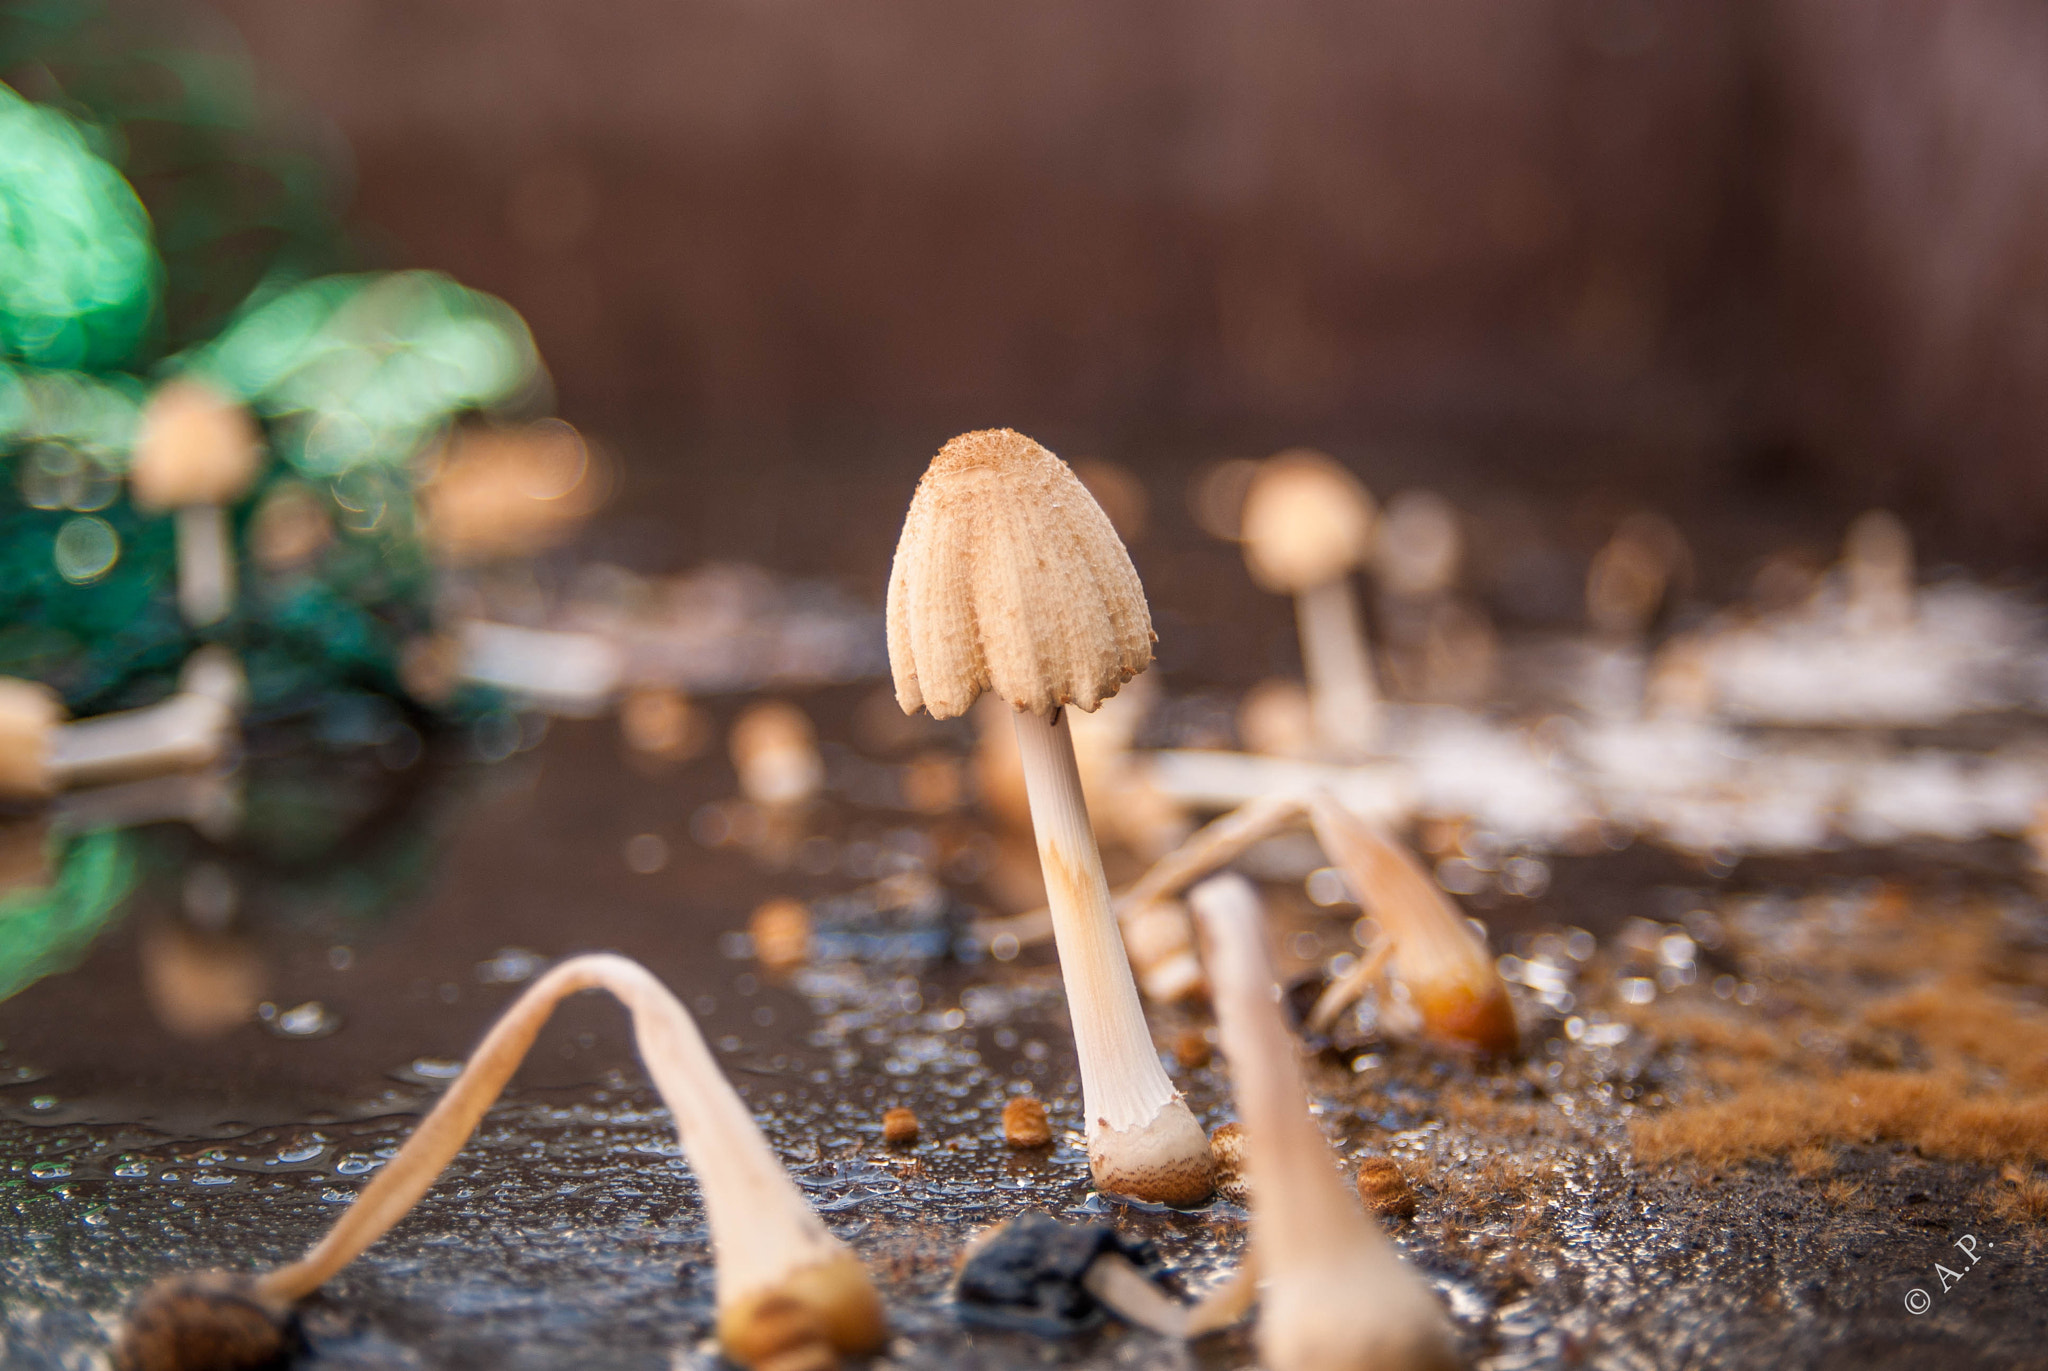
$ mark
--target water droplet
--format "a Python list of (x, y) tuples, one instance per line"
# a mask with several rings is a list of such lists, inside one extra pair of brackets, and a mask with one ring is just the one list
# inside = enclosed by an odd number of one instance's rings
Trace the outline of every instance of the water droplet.
[(630, 838), (625, 846), (625, 860), (628, 868), (637, 874), (648, 875), (656, 874), (666, 867), (669, 859), (669, 848), (665, 839), (655, 833), (643, 833)]
[(331, 1187), (323, 1190), (321, 1197), (322, 1202), (338, 1204), (347, 1204), (353, 1201), (355, 1197), (354, 1192)]
[(29, 1103), (30, 1109), (36, 1111), (47, 1111), (54, 1110), (59, 1102), (57, 1097), (49, 1095), (39, 1095), (32, 1098)]
[(290, 1009), (279, 1012), (267, 1021), (273, 1032), (280, 1036), (297, 1039), (306, 1039), (324, 1037), (336, 1031), (341, 1025), (341, 1018), (317, 1001), (308, 1001)]
[(120, 539), (112, 525), (105, 520), (93, 515), (81, 515), (68, 519), (60, 528), (53, 544), (53, 559), (58, 572), (71, 584), (86, 584), (103, 577), (114, 565), (120, 556)]
[(215, 1172), (194, 1175), (192, 1183), (201, 1186), (219, 1186), (232, 1184), (234, 1179), (232, 1175)]
[(113, 1169), (112, 1175), (122, 1178), (146, 1178), (149, 1174), (150, 1168), (147, 1162), (136, 1160), (125, 1160)]
[(429, 1080), (451, 1080), (460, 1076), (464, 1067), (464, 1062), (460, 1060), (422, 1057), (414, 1059), (410, 1067), (414, 1075)]
[(317, 1159), (325, 1150), (325, 1145), (318, 1142), (307, 1142), (282, 1149), (273, 1160), (280, 1163), (297, 1164)]
[(59, 1161), (33, 1163), (29, 1168), (29, 1173), (32, 1178), (39, 1180), (59, 1180), (70, 1176), (71, 1168), (68, 1163)]
[(546, 959), (536, 953), (520, 948), (503, 948), (491, 959), (476, 965), (476, 978), (484, 984), (517, 984), (529, 979), (546, 964)]
[(365, 1174), (382, 1164), (378, 1159), (357, 1154), (351, 1154), (340, 1159), (335, 1166), (336, 1173), (345, 1176), (353, 1176)]

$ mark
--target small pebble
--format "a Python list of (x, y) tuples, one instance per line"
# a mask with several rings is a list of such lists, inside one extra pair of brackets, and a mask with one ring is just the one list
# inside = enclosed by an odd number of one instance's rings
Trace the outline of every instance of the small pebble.
[(1245, 1156), (1243, 1126), (1237, 1122), (1229, 1122), (1218, 1127), (1210, 1134), (1210, 1148), (1215, 1167), (1215, 1188), (1219, 1196), (1233, 1203), (1248, 1204), (1250, 1200), (1248, 1178), (1244, 1171)]
[(883, 1116), (883, 1137), (886, 1144), (893, 1147), (909, 1146), (917, 1141), (920, 1133), (920, 1124), (914, 1112), (907, 1107), (895, 1107), (886, 1111)]
[(1045, 1109), (1041, 1101), (1032, 1096), (1013, 1096), (1006, 1104), (1003, 1113), (1003, 1124), (1005, 1140), (1010, 1146), (1018, 1148), (1035, 1148), (1050, 1144), (1052, 1136)]
[(1416, 1196), (1404, 1172), (1396, 1162), (1387, 1157), (1367, 1157), (1360, 1160), (1356, 1181), (1358, 1194), (1368, 1211), (1382, 1217), (1404, 1219), (1412, 1217), (1416, 1210)]
[(1189, 1027), (1181, 1030), (1174, 1038), (1172, 1050), (1177, 1063), (1184, 1070), (1195, 1070), (1207, 1065), (1212, 1058), (1213, 1049), (1205, 1033), (1199, 1028)]

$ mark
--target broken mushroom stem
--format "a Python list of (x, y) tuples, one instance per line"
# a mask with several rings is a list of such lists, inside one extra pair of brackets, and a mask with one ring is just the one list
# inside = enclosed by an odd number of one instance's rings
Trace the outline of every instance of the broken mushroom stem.
[(39, 799), (66, 789), (199, 769), (221, 759), (231, 742), (243, 689), (240, 669), (227, 649), (207, 646), (194, 652), (182, 670), (178, 692), (155, 704), (66, 723), (56, 695), (37, 683), (0, 677), (0, 799)]
[(1330, 1148), (1310, 1113), (1308, 1095), (1282, 1013), (1257, 896), (1243, 878), (1228, 874), (1203, 883), (1190, 896), (1203, 930), (1217, 1016), (1237, 1107), (1244, 1123), (1244, 1153), (1251, 1193), (1251, 1239), (1264, 1281), (1255, 1340), (1263, 1364), (1271, 1371), (1438, 1371), (1456, 1366), (1447, 1320), (1425, 1284), (1395, 1251), (1338, 1176)]
[[(1363, 908), (1378, 920), (1392, 951), (1395, 977), (1406, 987), (1429, 1038), (1489, 1053), (1510, 1054), (1519, 1042), (1511, 999), (1486, 948), (1432, 878), (1398, 842), (1323, 793), (1309, 801), (1310, 821), (1320, 846), (1343, 873)], [(1333, 1015), (1341, 1005), (1326, 1008), (1319, 1003), (1316, 1010)]]
[[(588, 989), (604, 989), (626, 1006), (647, 1073), (670, 1111), (701, 1191), (716, 1264), (718, 1338), (727, 1356), (745, 1367), (829, 1367), (839, 1354), (875, 1351), (886, 1334), (882, 1309), (863, 1266), (825, 1227), (783, 1169), (746, 1106), (722, 1075), (688, 1012), (649, 971), (627, 958), (598, 953), (562, 962), (535, 982), (494, 1024), (459, 1076), (403, 1145), (323, 1238), (300, 1260), (251, 1277), (231, 1278), (237, 1299), (282, 1317), (398, 1222), (435, 1181), (495, 1101), (561, 999)], [(178, 1339), (164, 1337), (167, 1312), (189, 1307), (195, 1279), (187, 1276), (152, 1288), (131, 1314), (122, 1363), (137, 1370), (211, 1364), (145, 1357)], [(204, 1345), (209, 1331), (201, 1317), (181, 1330), (185, 1346)]]
[(916, 490), (897, 547), (887, 598), (888, 644), (898, 701), (907, 714), (924, 707), (937, 718), (958, 717), (987, 688), (1010, 704), (1080, 1062), (1091, 1170), (1102, 1190), (1162, 1203), (1196, 1204), (1212, 1192), (1206, 1136), (1163, 1070), (1143, 1016), (1083, 796), (1067, 708), (1092, 710), (1150, 664), (1153, 635), (1142, 586), (1107, 517), (1066, 465), (1037, 443), (1008, 429), (963, 434), (942, 447)]

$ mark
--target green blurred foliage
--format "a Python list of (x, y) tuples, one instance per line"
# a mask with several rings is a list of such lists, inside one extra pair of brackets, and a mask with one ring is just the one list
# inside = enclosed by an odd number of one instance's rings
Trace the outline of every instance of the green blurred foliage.
[(131, 837), (118, 831), (102, 831), (76, 836), (54, 836), (49, 839), (55, 875), (47, 885), (20, 887), (0, 895), (0, 1000), (5, 1000), (42, 977), (71, 968), (84, 954), (94, 938), (120, 910), (135, 885), (137, 866)]

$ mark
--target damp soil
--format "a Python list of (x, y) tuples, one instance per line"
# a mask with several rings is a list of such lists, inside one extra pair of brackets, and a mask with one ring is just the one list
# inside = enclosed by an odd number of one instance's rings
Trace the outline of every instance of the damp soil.
[[(1026, 908), (1005, 873), (1017, 850), (970, 808), (932, 815), (904, 807), (903, 767), (917, 755), (969, 755), (967, 724), (876, 728), (876, 682), (793, 693), (819, 729), (828, 786), (801, 821), (778, 828), (745, 811), (719, 741), (746, 699), (709, 700), (712, 746), (689, 762), (656, 765), (625, 748), (614, 720), (526, 722), (487, 747), (287, 731), (250, 740), (247, 822), (215, 839), (174, 824), (137, 832), (137, 888), (79, 962), (0, 1003), (0, 1365), (32, 1371), (99, 1365), (131, 1294), (167, 1270), (265, 1265), (303, 1252), (396, 1147), (496, 1014), (551, 960), (599, 948), (636, 957), (678, 992), (807, 1195), (877, 1274), (897, 1336), (877, 1364), (924, 1367), (1242, 1367), (1254, 1361), (1242, 1329), (1184, 1347), (1114, 1324), (1064, 1340), (962, 1325), (948, 1292), (970, 1232), (1028, 1210), (1102, 1219), (1153, 1243), (1188, 1291), (1218, 1282), (1244, 1254), (1246, 1211), (1222, 1200), (1193, 1212), (1143, 1210), (1094, 1194), (1080, 1147), (1078, 1083), (1056, 965), (1045, 947), (997, 961), (970, 934), (976, 917)], [(1637, 845), (1546, 859), (1548, 884), (1465, 896), (1509, 966), (1526, 1031), (1522, 1060), (1479, 1063), (1352, 1026), (1310, 1060), (1319, 1114), (1341, 1158), (1394, 1157), (1419, 1199), (1390, 1235), (1442, 1296), (1475, 1367), (2013, 1367), (2048, 1364), (2048, 1226), (2017, 1195), (2048, 1159), (1958, 1159), (1882, 1133), (1741, 1157), (1638, 1159), (1638, 1126), (1725, 1087), (1659, 1012), (1701, 1008), (1783, 1034), (1801, 970), (1780, 953), (1708, 935), (1775, 912), (1825, 921), (1884, 885), (1939, 922), (1947, 909), (1994, 909), (2012, 947), (2037, 937), (2042, 901), (2017, 844), (1991, 842), (1712, 863)], [(337, 1368), (710, 1367), (713, 1279), (698, 1192), (613, 1004), (594, 994), (564, 1004), (478, 1135), (415, 1211), (305, 1307), (313, 1366)], [(1168, 747), (1226, 742), (1235, 697), (1259, 676), (1298, 670), (1287, 606), (1246, 586), (1235, 557), (1160, 499), (1152, 541), (1133, 544), (1153, 599), (1170, 696), (1140, 742)], [(832, 527), (777, 526), (793, 570), (877, 585), (914, 462), (883, 499), (854, 491), (829, 463), (785, 471)], [(1316, 907), (1284, 859), (1267, 887), (1290, 977), (1313, 976), (1356, 948), (1353, 909)], [(767, 975), (743, 935), (752, 909), (778, 895), (810, 902), (820, 955), (790, 977)], [(668, 555), (677, 500), (652, 487), (614, 511), (585, 552), (650, 565)], [(166, 1028), (165, 961), (243, 986), (254, 1015), (207, 1032)], [(1205, 1126), (1232, 1118), (1226, 1067), (1168, 1056)], [(1048, 1105), (1055, 1143), (1021, 1154), (1002, 1142), (1003, 1101), (1028, 1090)], [(1208, 1027), (1198, 1010), (1153, 1011), (1162, 1051)], [(884, 1145), (882, 1112), (903, 1104), (921, 1119), (915, 1147)], [(2016, 956), (2003, 993), (2048, 998), (2041, 962)], [(1567, 617), (1579, 573), (1568, 566), (1535, 616)], [(1683, 933), (1690, 960), (1658, 961), (1664, 938)]]
[[(825, 1220), (877, 1271), (898, 1333), (885, 1361), (908, 1366), (1242, 1366), (1252, 1357), (1242, 1332), (1184, 1349), (1115, 1325), (1062, 1341), (962, 1326), (950, 1307), (950, 1279), (965, 1234), (1027, 1210), (1106, 1218), (1156, 1245), (1190, 1290), (1216, 1282), (1243, 1253), (1246, 1212), (1223, 1201), (1192, 1212), (1144, 1211), (1095, 1195), (1074, 1136), (1082, 1121), (1056, 968), (1042, 949), (990, 960), (966, 931), (992, 900), (979, 825), (867, 805), (892, 761), (855, 744), (867, 686), (806, 696), (832, 762), (829, 792), (803, 824), (810, 839), (769, 857), (729, 841), (733, 775), (719, 756), (655, 770), (632, 762), (609, 721), (557, 722), (527, 750), (492, 766), (431, 754), (391, 779), (385, 813), (352, 854), (384, 898), (344, 901), (269, 851), (156, 830), (130, 907), (79, 965), (0, 1004), (0, 1345), (10, 1368), (91, 1366), (133, 1290), (168, 1269), (272, 1263), (303, 1251), (399, 1142), (488, 1022), (547, 960), (597, 948), (636, 956), (676, 988)], [(2041, 1223), (1994, 1205), (1999, 1169), (1880, 1140), (1835, 1147), (1824, 1169), (1769, 1155), (1734, 1165), (1636, 1161), (1629, 1126), (1686, 1095), (1690, 1060), (1638, 1016), (1605, 1012), (1637, 951), (1717, 908), (1869, 893), (1871, 854), (1745, 864), (1724, 872), (1634, 847), (1558, 862), (1540, 898), (1475, 900), (1504, 956), (1563, 967), (1569, 989), (1515, 987), (1530, 1032), (1524, 1061), (1481, 1064), (1356, 1032), (1313, 1059), (1321, 1116), (1343, 1156), (1391, 1155), (1415, 1183), (1419, 1206), (1392, 1236), (1440, 1291), (1476, 1366), (2023, 1366), (2043, 1363), (2048, 1305)], [(417, 1210), (304, 1311), (317, 1366), (450, 1368), (708, 1365), (713, 1285), (697, 1192), (612, 1004), (587, 995), (557, 1013), (507, 1098)], [(259, 972), (262, 1017), (199, 1039), (164, 1031), (145, 969), (154, 937), (189, 922), (195, 869), (227, 874), (242, 898), (220, 931)], [(2002, 900), (2018, 919), (2038, 917), (2018, 852), (1980, 848), (1893, 854), (1883, 869), (1929, 898)], [(776, 893), (812, 900), (823, 956), (785, 980), (765, 974), (742, 935), (750, 909)], [(1296, 887), (1273, 891), (1292, 971), (1305, 975), (1348, 936), (1349, 916), (1310, 905)], [(1057, 1136), (1049, 1150), (1018, 1154), (1001, 1141), (1002, 1102), (1023, 1090), (1046, 1100)], [(1668, 998), (1712, 1000), (1744, 967), (1706, 939)], [(1223, 1065), (1174, 1066), (1206, 1125), (1231, 1117)], [(399, 877), (372, 861), (390, 831), (426, 833), (436, 859)], [(880, 1116), (907, 1104), (923, 1124), (914, 1148), (884, 1146)], [(1154, 1015), (1162, 1045), (1205, 1020), (1177, 1009)], [(890, 907), (907, 877), (921, 896)]]

